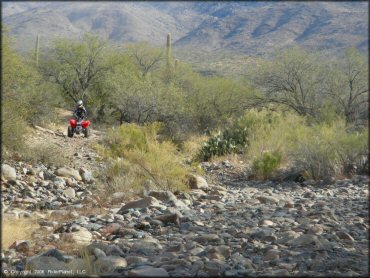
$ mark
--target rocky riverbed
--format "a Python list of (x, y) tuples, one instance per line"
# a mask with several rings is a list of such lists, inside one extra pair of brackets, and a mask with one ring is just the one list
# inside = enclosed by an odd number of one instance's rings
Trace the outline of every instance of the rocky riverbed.
[[(39, 228), (34, 232), (32, 240), (18, 241), (1, 253), (3, 272), (27, 271), (32, 274), (59, 275), (99, 275), (181, 277), (208, 277), (223, 276), (240, 277), (248, 275), (311, 276), (368, 276), (368, 234), (369, 226), (368, 203), (368, 177), (360, 176), (318, 184), (313, 182), (298, 183), (292, 182), (259, 182), (240, 179), (227, 183), (221, 172), (233, 166), (226, 163), (215, 165), (204, 164), (207, 177), (191, 176), (192, 191), (173, 194), (168, 191), (151, 191), (135, 200), (123, 202), (126, 192), (117, 192), (110, 196), (105, 206), (99, 206), (94, 194), (94, 178), (89, 170), (65, 168), (53, 169), (19, 164), (2, 166), (2, 195), (3, 217), (8, 218), (31, 217), (37, 214)], [(96, 207), (100, 208), (99, 213), (93, 211)], [(212, 169), (218, 169), (217, 175)]]

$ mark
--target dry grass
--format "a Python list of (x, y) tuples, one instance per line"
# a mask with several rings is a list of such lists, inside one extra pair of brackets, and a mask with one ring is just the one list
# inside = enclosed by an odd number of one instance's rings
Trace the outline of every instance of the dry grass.
[(154, 184), (156, 189), (176, 191), (177, 190), (187, 190), (186, 177), (190, 167), (183, 164), (176, 146), (171, 141), (160, 141), (157, 139), (161, 125), (156, 123), (142, 127), (132, 124), (122, 125), (115, 129), (111, 129), (108, 133), (102, 145), (97, 150), (109, 163), (108, 168), (101, 173), (101, 182), (108, 194), (117, 191), (129, 192), (129, 195), (139, 194), (147, 189), (148, 184)]
[(34, 163), (40, 162), (49, 165), (62, 166), (67, 165), (68, 159), (65, 155), (65, 151), (60, 148), (49, 142), (40, 142), (31, 146), (23, 152), (23, 156), (25, 160)]
[(204, 135), (200, 136), (198, 135), (192, 135), (194, 136), (190, 136), (183, 144), (182, 147), (182, 151), (186, 157), (187, 158), (192, 159), (197, 156), (202, 146), (202, 144), (208, 140), (208, 137)]
[(39, 228), (36, 219), (22, 218), (18, 220), (11, 220), (4, 218), (2, 221), (2, 240), (1, 245), (3, 250), (8, 249), (15, 241), (20, 240), (27, 240), (32, 241), (32, 234), (35, 230)]
[(47, 128), (52, 130), (55, 131), (62, 130), (60, 131), (66, 132), (68, 124), (69, 124), (69, 119), (72, 117), (73, 113), (74, 112), (61, 108), (55, 108), (55, 112), (57, 121), (50, 123), (47, 126)]
[(232, 164), (235, 165), (245, 165), (246, 163), (244, 155), (240, 154), (230, 153), (232, 154), (226, 154), (222, 156), (216, 156), (212, 157), (209, 161), (211, 163), (219, 163), (227, 160), (228, 161)]

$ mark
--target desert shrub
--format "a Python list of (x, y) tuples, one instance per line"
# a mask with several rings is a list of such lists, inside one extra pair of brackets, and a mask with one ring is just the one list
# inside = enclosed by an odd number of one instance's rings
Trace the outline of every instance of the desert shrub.
[(1, 137), (3, 145), (3, 150), (16, 151), (21, 151), (24, 142), (25, 126), (27, 125), (22, 117), (15, 113), (11, 113), (7, 111), (9, 107), (3, 110), (3, 114), (2, 116), (4, 120), (2, 123), (2, 128)]
[(24, 148), (22, 152), (21, 152), (23, 159), (31, 163), (41, 163), (47, 165), (60, 166), (64, 166), (68, 163), (68, 158), (64, 155), (64, 151), (59, 147), (54, 144), (50, 143), (38, 143), (38, 144), (31, 146), (28, 149)]
[(100, 188), (105, 192), (109, 193), (110, 195), (115, 192), (122, 191), (127, 193), (127, 196), (138, 194), (142, 193), (142, 188), (140, 185), (139, 187), (135, 186), (135, 176), (131, 174), (137, 172), (132, 170), (133, 165), (130, 172), (130, 166), (129, 162), (121, 160), (111, 161), (107, 166), (100, 174), (100, 179), (104, 182), (100, 184)]
[(134, 124), (126, 124), (109, 131), (104, 141), (97, 149), (101, 153), (108, 159), (114, 160), (107, 168), (105, 177), (108, 181), (107, 185), (114, 191), (120, 191), (130, 188), (137, 192), (142, 192), (147, 184), (150, 183), (157, 189), (174, 191), (187, 189), (186, 182), (186, 176), (189, 169), (181, 163), (181, 158), (174, 144), (165, 140), (159, 141), (158, 135), (161, 125), (156, 123), (140, 127)]
[(297, 167), (305, 169), (308, 177), (317, 179), (329, 176), (342, 175), (347, 175), (359, 168), (365, 168), (368, 147), (367, 130), (360, 132), (351, 132), (346, 129), (344, 120), (334, 117), (320, 123), (316, 123), (307, 118), (298, 115), (291, 112), (276, 112), (265, 109), (257, 110), (253, 109), (246, 112), (245, 115), (238, 120), (238, 125), (247, 129), (249, 142), (244, 153), (247, 161), (252, 161), (252, 169), (256, 172), (257, 176), (263, 177), (263, 168), (264, 163), (263, 154), (268, 153), (265, 155), (266, 163), (270, 163), (269, 155), (278, 153), (280, 158), (278, 164)]
[(268, 152), (269, 151), (262, 153), (262, 155), (254, 160), (253, 163), (252, 170), (255, 176), (260, 179), (265, 179), (269, 178), (274, 171), (277, 170), (280, 165), (282, 158), (280, 151)]
[(14, 51), (11, 38), (9, 38), (8, 34), (2, 30), (2, 116), (2, 142), (7, 151), (21, 151), (25, 142), (24, 137), (26, 133), (26, 126), (29, 124), (39, 124), (48, 120), (53, 114), (52, 109), (57, 100), (56, 96), (51, 94), (53, 88), (43, 79), (34, 65), (24, 57)]
[(256, 110), (255, 108), (246, 112), (242, 117), (238, 119), (238, 125), (248, 130), (248, 136), (249, 142), (244, 151), (244, 156), (247, 161), (253, 161), (256, 157), (260, 157), (265, 152), (273, 153), (278, 152), (282, 155), (282, 162), (287, 159), (286, 154), (291, 147), (291, 142), (286, 140), (286, 136), (297, 127), (304, 124), (304, 118), (292, 113), (287, 112), (287, 113), (271, 111), (267, 109)]
[(208, 141), (204, 143), (202, 147), (198, 156), (201, 161), (207, 161), (211, 158), (215, 156), (220, 156), (242, 150), (248, 142), (247, 133), (247, 129), (237, 126), (234, 127), (226, 130), (222, 132), (219, 131), (217, 134), (208, 139)]
[(347, 175), (346, 170), (347, 165), (357, 164), (355, 162), (363, 156), (366, 156), (368, 152), (368, 138), (367, 131), (352, 133), (347, 132), (345, 128), (345, 122), (341, 120), (331, 124), (318, 124), (311, 126), (302, 126), (290, 133), (287, 139), (292, 142), (292, 147), (289, 152), (289, 155), (296, 164), (302, 166), (308, 173), (311, 178), (317, 179), (329, 176), (342, 175)]
[(185, 140), (178, 144), (181, 151), (185, 156), (188, 159), (192, 160), (198, 155), (201, 150), (203, 142), (207, 141), (208, 137), (204, 135), (189, 135), (189, 137)]

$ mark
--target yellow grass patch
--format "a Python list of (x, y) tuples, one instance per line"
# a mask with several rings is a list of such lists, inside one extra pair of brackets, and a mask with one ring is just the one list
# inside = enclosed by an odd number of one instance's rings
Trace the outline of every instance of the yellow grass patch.
[(2, 219), (2, 240), (1, 245), (3, 250), (7, 249), (17, 240), (31, 240), (32, 232), (36, 230), (39, 226), (35, 219), (23, 218), (17, 220)]

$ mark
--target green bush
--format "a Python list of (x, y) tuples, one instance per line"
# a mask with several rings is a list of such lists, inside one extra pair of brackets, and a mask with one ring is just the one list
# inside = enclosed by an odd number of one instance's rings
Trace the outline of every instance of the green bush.
[[(256, 170), (263, 167), (258, 165), (263, 165), (262, 161), (261, 154), (266, 152), (270, 154), (278, 153), (281, 156), (280, 163), (286, 166), (303, 168), (307, 173), (309, 178), (318, 179), (330, 176), (348, 176), (353, 172), (355, 168), (363, 168), (367, 166), (364, 160), (368, 152), (368, 138), (367, 129), (360, 132), (351, 132), (346, 130), (345, 121), (337, 118), (332, 118), (328, 121), (320, 123), (314, 123), (306, 118), (293, 113), (273, 112), (263, 108), (259, 111), (252, 109), (238, 120), (238, 125), (247, 129), (249, 142), (244, 153), (246, 161), (253, 161), (252, 166)], [(264, 176), (261, 170), (261, 176)]]
[(236, 127), (230, 129), (226, 129), (223, 133), (219, 132), (214, 136), (209, 139), (202, 147), (198, 156), (201, 161), (207, 161), (211, 158), (215, 156), (221, 156), (230, 153), (241, 151), (245, 147), (248, 142), (247, 133), (247, 129), (236, 126)]
[(264, 152), (260, 157), (255, 159), (253, 162), (252, 170), (256, 177), (260, 179), (265, 179), (269, 178), (274, 171), (277, 170), (280, 165), (282, 158), (282, 156), (280, 152), (276, 151), (272, 152)]
[(106, 184), (115, 190), (123, 190), (132, 189), (136, 192), (142, 192), (149, 181), (156, 189), (174, 191), (187, 189), (186, 180), (186, 176), (189, 170), (181, 161), (181, 156), (178, 152), (176, 147), (173, 143), (166, 141), (159, 141), (158, 136), (159, 130), (163, 126), (157, 123), (153, 123), (142, 127), (132, 124), (121, 125), (120, 127), (110, 130), (102, 144), (96, 147), (99, 152), (108, 160), (114, 160), (108, 167), (104, 178), (109, 182)]
[(367, 155), (368, 151), (368, 138), (367, 129), (361, 132), (351, 133), (346, 131), (344, 119), (330, 124), (318, 124), (310, 126), (302, 126), (292, 131), (286, 139), (291, 142), (292, 147), (289, 151), (288, 154), (295, 164), (303, 167), (308, 173), (311, 178), (316, 179), (324, 178), (329, 176), (344, 175), (348, 175), (346, 168), (349, 165), (356, 164), (361, 157)]

